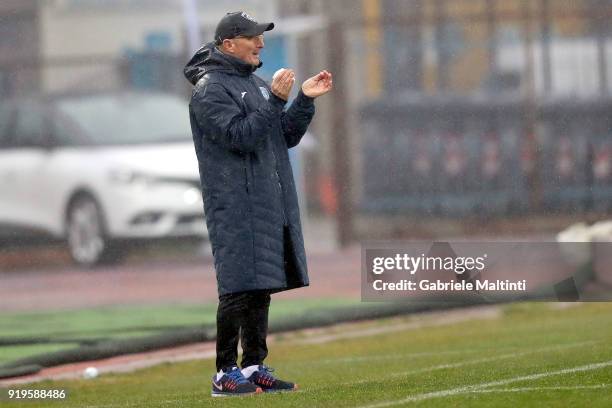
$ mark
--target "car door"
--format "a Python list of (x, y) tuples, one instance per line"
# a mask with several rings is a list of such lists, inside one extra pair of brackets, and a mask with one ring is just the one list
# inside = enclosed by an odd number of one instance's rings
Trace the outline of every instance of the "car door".
[(45, 165), (49, 158), (47, 120), (39, 103), (34, 101), (24, 101), (17, 105), (12, 141), (5, 152), (5, 163), (8, 198), (8, 205), (11, 216), (15, 223), (28, 229), (41, 230), (47, 230), (44, 222), (45, 192), (52, 187), (47, 179)]

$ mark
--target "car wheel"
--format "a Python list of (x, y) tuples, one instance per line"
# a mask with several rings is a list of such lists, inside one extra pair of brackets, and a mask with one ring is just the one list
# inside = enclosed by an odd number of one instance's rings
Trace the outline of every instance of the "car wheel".
[(105, 232), (104, 218), (100, 207), (92, 197), (86, 195), (82, 195), (73, 201), (70, 206), (67, 215), (67, 239), (69, 251), (74, 262), (80, 265), (87, 266), (92, 266), (103, 263), (107, 263), (119, 260), (120, 255), (117, 250), (107, 238)]

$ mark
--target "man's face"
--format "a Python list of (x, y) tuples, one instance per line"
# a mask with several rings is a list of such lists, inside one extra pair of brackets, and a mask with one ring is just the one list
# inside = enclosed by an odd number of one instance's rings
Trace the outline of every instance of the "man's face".
[(240, 36), (224, 41), (224, 46), (227, 52), (233, 56), (251, 65), (257, 66), (260, 62), (260, 53), (264, 46), (263, 33), (262, 35), (246, 37), (247, 36)]

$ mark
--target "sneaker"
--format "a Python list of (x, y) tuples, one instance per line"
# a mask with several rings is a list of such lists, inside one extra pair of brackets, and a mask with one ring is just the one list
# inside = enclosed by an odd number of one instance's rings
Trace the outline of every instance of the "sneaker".
[(297, 384), (281, 380), (274, 377), (271, 373), (274, 369), (261, 364), (257, 370), (252, 373), (248, 378), (251, 383), (262, 388), (264, 392), (294, 391), (298, 389)]
[(212, 397), (235, 396), (247, 395), (261, 393), (262, 389), (252, 383), (243, 376), (241, 370), (236, 366), (221, 370), (224, 374), (218, 380), (216, 373), (212, 378), (212, 391), (211, 393)]

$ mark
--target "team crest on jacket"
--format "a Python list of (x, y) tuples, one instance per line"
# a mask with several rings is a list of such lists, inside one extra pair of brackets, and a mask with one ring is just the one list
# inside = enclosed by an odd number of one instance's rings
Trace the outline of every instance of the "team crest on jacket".
[(263, 96), (266, 100), (269, 100), (270, 95), (266, 87), (260, 86), (259, 88)]

